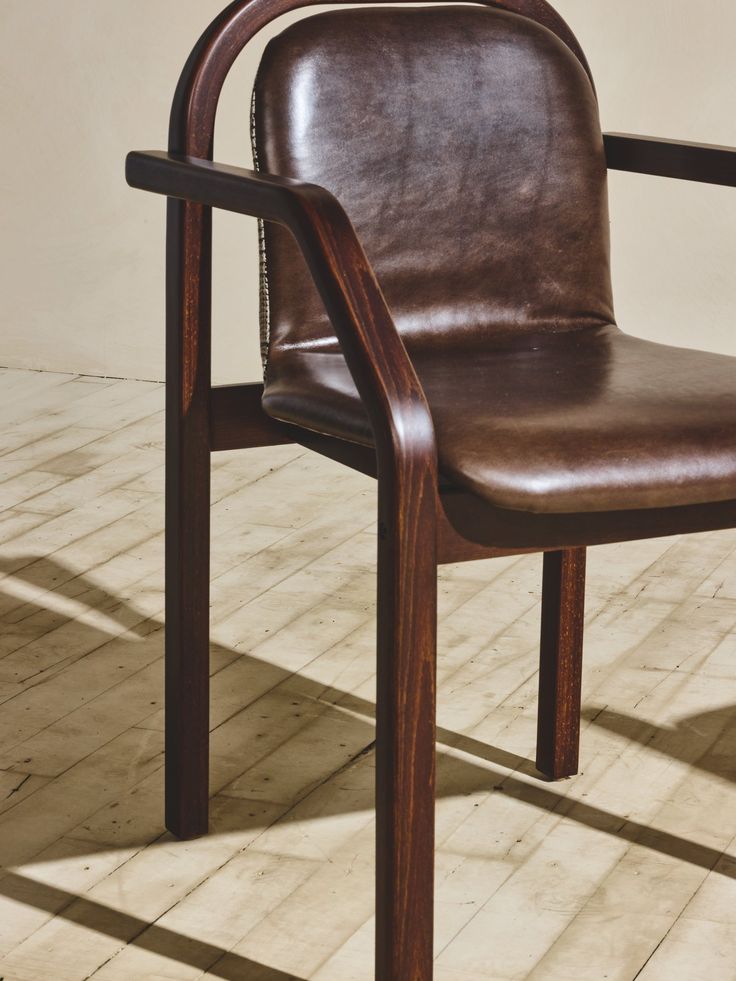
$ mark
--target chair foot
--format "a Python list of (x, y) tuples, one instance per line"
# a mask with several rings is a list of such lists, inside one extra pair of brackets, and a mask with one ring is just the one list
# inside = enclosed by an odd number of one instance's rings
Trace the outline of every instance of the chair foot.
[(205, 835), (208, 830), (209, 779), (209, 577), (194, 567), (189, 547), (198, 536), (202, 546), (209, 545), (209, 511), (208, 507), (194, 509), (188, 525), (188, 544), (182, 543), (175, 527), (167, 525), (167, 548), (179, 557), (173, 569), (167, 560), (165, 668), (165, 821), (167, 829), (178, 838), (187, 839)]
[(434, 508), (422, 503), (431, 496), (418, 494), (379, 505), (378, 586), (378, 663), (376, 729), (376, 813), (377, 835), (376, 866), (376, 980), (385, 981), (431, 981), (433, 969), (433, 924), (435, 791), (437, 575)]
[(586, 549), (576, 548), (544, 554), (538, 714), (537, 752), (536, 766), (546, 777), (555, 780), (574, 775), (578, 771), (585, 584)]

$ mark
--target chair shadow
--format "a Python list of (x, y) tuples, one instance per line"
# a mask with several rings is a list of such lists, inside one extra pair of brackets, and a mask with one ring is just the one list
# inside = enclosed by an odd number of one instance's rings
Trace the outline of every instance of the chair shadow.
[(125, 944), (131, 944), (149, 952), (181, 963), (227, 981), (302, 981), (296, 976), (262, 964), (212, 944), (186, 936), (95, 901), (11, 872), (0, 879), (0, 895), (79, 925)]
[(736, 707), (730, 705), (684, 717), (677, 721), (675, 726), (660, 726), (626, 714), (606, 708), (585, 707), (582, 714), (591, 724), (641, 745), (668, 758), (678, 760), (730, 783), (736, 783)]
[[(442, 727), (438, 731), (438, 798), (467, 795), (480, 791), (503, 794), (542, 811), (553, 812), (586, 827), (707, 870), (715, 870), (728, 878), (736, 878), (736, 863), (722, 862), (722, 852), (567, 796), (540, 779), (531, 760)], [(216, 947), (15, 872), (8, 864), (0, 880), (0, 895), (80, 924), (125, 943), (135, 945), (231, 981), (283, 981), (295, 977)], [(161, 621), (143, 616), (130, 604), (53, 559), (30, 556), (25, 567), (17, 558), (12, 561), (12, 575), (35, 587), (48, 585), (64, 596), (94, 600), (95, 609), (134, 634), (130, 640), (116, 636), (122, 647), (161, 629)], [(346, 763), (348, 767), (373, 748), (375, 704), (310, 678), (268, 666), (276, 686), (291, 677), (295, 695), (319, 703), (326, 714), (336, 713), (352, 731), (351, 744), (363, 747)], [(722, 739), (706, 744), (702, 732), (730, 731), (736, 741), (736, 709), (724, 708), (684, 720), (678, 727), (691, 743), (686, 762), (723, 777), (723, 766), (718, 763)], [(656, 748), (659, 735), (667, 736), (666, 752), (678, 756), (679, 743), (672, 733), (613, 712), (588, 710), (584, 713), (593, 723)], [(319, 817), (374, 809), (373, 787), (359, 787), (347, 798), (336, 793), (328, 780), (319, 786)], [(214, 815), (214, 833), (264, 828), (264, 822), (245, 799), (242, 806), (224, 828)], [(255, 656), (213, 644), (213, 650), (237, 659), (255, 676), (263, 671), (267, 663)], [(315, 788), (311, 786), (296, 800), (278, 821), (303, 821)], [(14, 806), (0, 814), (0, 837), (12, 842)], [(86, 854), (131, 846), (129, 840), (123, 845), (90, 841), (78, 842)], [(26, 604), (25, 616), (44, 615), (43, 596)], [(119, 792), (133, 811), (136, 806), (135, 790), (120, 784)], [(692, 739), (701, 739), (702, 754), (693, 754)], [(101, 635), (104, 643), (104, 627), (90, 625), (87, 629)], [(151, 836), (141, 836), (140, 848), (152, 842)], [(95, 649), (79, 656), (95, 657)], [(15, 864), (31, 866), (35, 859)], [(0, 570), (10, 568), (7, 563), (0, 562)], [(271, 718), (270, 724), (279, 725), (279, 718)], [(86, 649), (82, 630), (81, 649)], [(165, 833), (161, 823), (157, 834)]]

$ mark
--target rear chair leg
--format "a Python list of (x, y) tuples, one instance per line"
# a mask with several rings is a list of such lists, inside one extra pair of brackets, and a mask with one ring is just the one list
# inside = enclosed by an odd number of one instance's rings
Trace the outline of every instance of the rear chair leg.
[(544, 553), (537, 745), (537, 767), (547, 778), (558, 779), (576, 774), (578, 769), (585, 586), (586, 551), (584, 547)]
[(434, 821), (435, 801), (436, 611), (437, 582), (436, 537), (433, 495), (383, 488), (379, 480), (377, 739), (376, 744), (376, 811), (377, 833), (376, 870), (376, 979), (383, 981), (432, 981), (433, 958)]
[(181, 839), (206, 834), (208, 827), (209, 715), (209, 643), (210, 447), (209, 443), (211, 211), (198, 206), (172, 200), (168, 204), (167, 277), (166, 488), (165, 759), (166, 828)]

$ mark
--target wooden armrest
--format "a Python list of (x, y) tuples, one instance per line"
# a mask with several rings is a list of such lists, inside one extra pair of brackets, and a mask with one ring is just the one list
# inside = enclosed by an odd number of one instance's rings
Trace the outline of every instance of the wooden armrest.
[(379, 468), (420, 460), (436, 474), (436, 450), (433, 424), (424, 393), (373, 272), (348, 217), (332, 193), (316, 185), (165, 152), (132, 152), (126, 160), (126, 177), (131, 186), (210, 207), (214, 207), (279, 223), (290, 229), (302, 251), (336, 333), (353, 378), (370, 417), (376, 443)]
[(604, 138), (608, 167), (611, 169), (726, 186), (736, 186), (736, 148), (616, 133), (605, 133)]
[(285, 224), (295, 221), (300, 204), (311, 200), (319, 201), (336, 200), (324, 188), (295, 180), (172, 153), (155, 151), (145, 152), (134, 151), (128, 154), (126, 161), (126, 178), (129, 186), (204, 205)]

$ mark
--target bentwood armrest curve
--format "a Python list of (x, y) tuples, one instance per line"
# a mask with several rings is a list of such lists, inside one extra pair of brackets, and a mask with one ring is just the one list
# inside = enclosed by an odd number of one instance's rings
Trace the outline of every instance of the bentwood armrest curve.
[(126, 181), (133, 187), (204, 205), (285, 224), (293, 214), (295, 204), (310, 197), (323, 198), (333, 197), (326, 190), (316, 185), (233, 166), (161, 151), (131, 151), (126, 158)]
[(403, 461), (414, 466), (420, 459), (431, 474), (436, 474), (436, 445), (432, 419), (422, 388), (371, 267), (345, 211), (331, 193), (317, 185), (189, 157), (157, 151), (145, 152), (133, 151), (126, 159), (126, 179), (131, 186), (208, 207), (222, 209), (282, 224), (290, 230), (301, 249), (341, 345), (347, 363), (372, 423), (379, 461), (395, 467)]
[(736, 148), (620, 133), (605, 133), (604, 138), (607, 162), (610, 169), (732, 187), (736, 186)]

